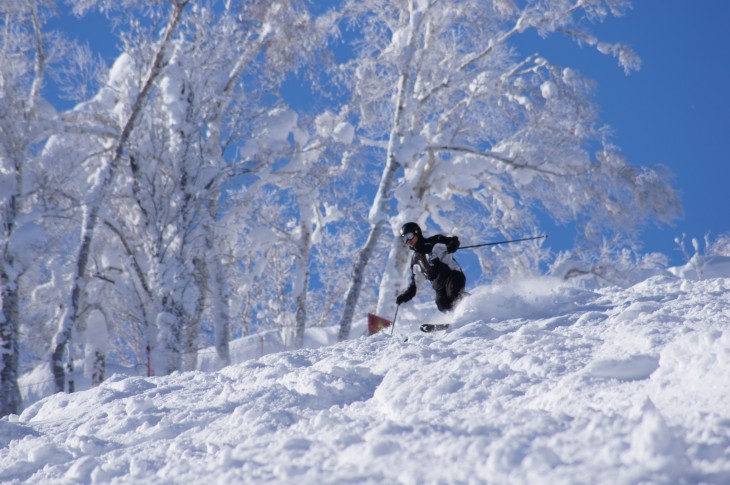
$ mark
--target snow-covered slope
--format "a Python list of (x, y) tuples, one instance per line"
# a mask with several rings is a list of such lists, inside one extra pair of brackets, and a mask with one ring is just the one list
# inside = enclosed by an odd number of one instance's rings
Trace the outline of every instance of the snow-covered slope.
[(21, 416), (0, 420), (0, 480), (4, 483), (382, 483), (730, 483), (730, 277), (697, 281), (670, 276), (655, 276), (630, 288), (580, 289), (555, 280), (541, 279), (477, 288), (452, 317), (455, 324), (450, 331), (423, 335), (416, 330), (419, 319), (430, 318), (431, 308), (403, 308), (392, 339), (387, 333), (320, 348), (274, 354), (209, 373), (196, 372), (153, 378), (114, 376), (97, 388), (73, 394), (57, 394), (30, 405)]

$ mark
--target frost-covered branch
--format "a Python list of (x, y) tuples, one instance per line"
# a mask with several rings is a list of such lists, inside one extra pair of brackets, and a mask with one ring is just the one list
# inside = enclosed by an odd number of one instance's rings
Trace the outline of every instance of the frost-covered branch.
[(32, 21), (34, 33), (36, 50), (35, 65), (35, 74), (30, 93), (29, 94), (29, 99), (31, 103), (35, 103), (39, 97), (41, 88), (44, 78), (44, 74), (46, 63), (46, 55), (43, 43), (41, 26), (36, 9), (35, 3), (31, 2), (30, 5), (30, 13)]
[(521, 163), (515, 158), (510, 158), (492, 151), (481, 151), (465, 146), (429, 146), (427, 150), (464, 153), (490, 159), (495, 160), (515, 169), (520, 169), (529, 170), (557, 177), (575, 177), (583, 173), (562, 173), (532, 165), (526, 162)]
[(581, 31), (569, 29), (561, 29), (557, 32), (564, 34), (570, 38), (580, 43), (585, 43), (596, 48), (601, 54), (610, 55), (616, 58), (626, 74), (628, 74), (632, 71), (638, 71), (641, 67), (641, 59), (631, 48), (624, 44), (620, 43), (613, 43), (603, 42), (599, 40), (594, 36)]
[(153, 294), (148, 283), (146, 274), (143, 270), (139, 262), (121, 230), (114, 224), (110, 221), (104, 221), (105, 226), (111, 230), (117, 237), (119, 241), (123, 246), (125, 250), (140, 283), (148, 298), (152, 298)]

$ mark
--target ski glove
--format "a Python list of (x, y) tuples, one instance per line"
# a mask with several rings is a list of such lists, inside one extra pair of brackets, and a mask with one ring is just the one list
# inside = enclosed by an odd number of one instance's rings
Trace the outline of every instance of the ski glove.
[(397, 305), (410, 301), (414, 297), (416, 293), (416, 286), (414, 282), (411, 282), (410, 286), (402, 293), (397, 296), (396, 301)]
[(460, 242), (457, 236), (453, 236), (450, 241), (446, 244), (448, 254), (449, 253), (454, 253), (460, 246)]

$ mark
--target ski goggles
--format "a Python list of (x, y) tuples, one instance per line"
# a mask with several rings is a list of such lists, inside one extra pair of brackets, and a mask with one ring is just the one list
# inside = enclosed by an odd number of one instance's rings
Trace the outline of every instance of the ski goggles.
[(406, 233), (401, 235), (401, 239), (404, 244), (405, 244), (416, 236), (416, 234), (412, 232), (408, 232)]

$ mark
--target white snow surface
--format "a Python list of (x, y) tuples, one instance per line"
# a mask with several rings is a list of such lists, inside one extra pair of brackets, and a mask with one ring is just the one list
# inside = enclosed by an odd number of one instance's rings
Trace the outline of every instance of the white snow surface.
[(471, 293), (448, 318), (454, 323), (448, 331), (422, 335), (416, 328), (421, 320), (439, 321), (431, 304), (403, 305), (392, 338), (389, 332), (330, 344), (321, 330), (308, 344), (323, 346), (275, 353), (210, 372), (190, 372), (150, 378), (114, 375), (97, 387), (72, 394), (56, 394), (30, 404), (21, 415), (0, 419), (0, 482), (5, 483), (294, 483), (298, 484), (385, 483), (442, 483), (539, 484), (730, 483), (730, 273), (700, 281), (671, 275), (654, 276), (633, 286), (587, 289), (558, 280), (541, 278), (469, 289)]

